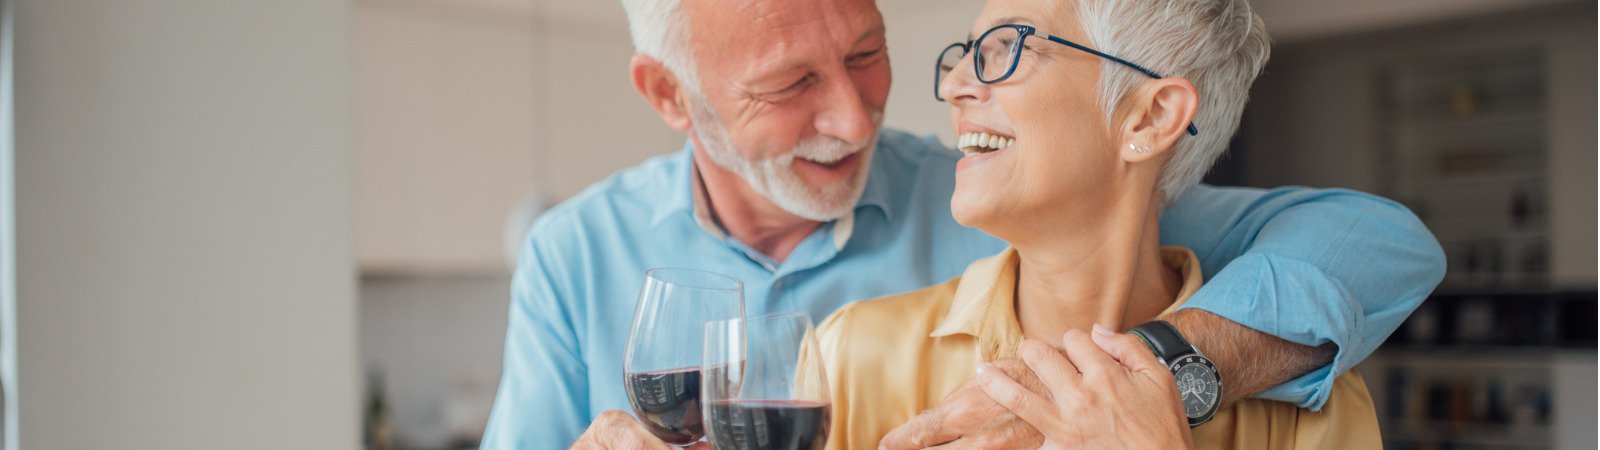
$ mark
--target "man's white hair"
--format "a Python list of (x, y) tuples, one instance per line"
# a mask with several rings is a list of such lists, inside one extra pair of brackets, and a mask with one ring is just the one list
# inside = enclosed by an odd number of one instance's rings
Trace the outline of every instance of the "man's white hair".
[[(694, 64), (687, 20), (680, 0), (622, 0), (636, 52), (656, 59), (677, 77), (688, 98), (686, 108), (695, 123), (689, 133), (697, 138), (697, 147), (717, 165), (739, 176), (754, 190), (790, 213), (813, 221), (827, 221), (841, 218), (850, 212), (863, 193), (877, 133), (867, 143), (853, 143), (821, 135), (801, 139), (787, 153), (763, 159), (744, 158), (731, 144), (728, 131), (700, 90)], [(858, 153), (863, 154), (857, 173), (849, 179), (823, 186), (810, 186), (792, 170), (791, 165), (796, 158), (830, 163)], [(882, 114), (876, 111), (871, 118), (875, 129), (881, 126)]]
[[(1225, 150), (1240, 121), (1250, 87), (1270, 56), (1270, 39), (1263, 21), (1255, 15), (1246, 0), (1079, 0), (1079, 16), (1091, 47), (1141, 65), (1163, 76), (1186, 78), (1195, 86), (1199, 97), (1193, 123), (1199, 130), (1198, 136), (1183, 135), (1174, 145), (1171, 158), (1162, 169), (1157, 188), (1169, 205), (1199, 182), (1214, 162)], [(1104, 61), (1099, 86), (1100, 102), (1108, 121), (1122, 98), (1150, 78), (1125, 66)]]
[(682, 85), (690, 92), (698, 92), (698, 84), (689, 40), (687, 19), (682, 10), (680, 0), (621, 0), (627, 16), (631, 37), (637, 54), (649, 56), (659, 61), (676, 76)]

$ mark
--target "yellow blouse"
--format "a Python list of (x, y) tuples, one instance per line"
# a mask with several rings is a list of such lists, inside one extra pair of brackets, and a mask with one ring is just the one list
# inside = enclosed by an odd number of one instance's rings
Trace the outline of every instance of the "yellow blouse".
[[(1018, 255), (1010, 248), (997, 255), (972, 263), (961, 277), (921, 290), (847, 305), (819, 325), (818, 335), (833, 397), (829, 449), (873, 449), (891, 429), (909, 421), (918, 413), (935, 405), (974, 376), (974, 364), (1014, 356), (1023, 336), (1013, 308)], [(1257, 449), (1264, 448), (1382, 448), (1376, 412), (1362, 378), (1352, 370), (1337, 378), (1330, 398), (1321, 411), (1306, 410), (1287, 403), (1248, 399), (1219, 411), (1210, 422), (1193, 430), (1195, 448)], [(1181, 273), (1184, 283), (1169, 312), (1174, 310), (1199, 288), (1203, 281), (1199, 264), (1191, 250), (1169, 247), (1162, 249), (1163, 264)]]

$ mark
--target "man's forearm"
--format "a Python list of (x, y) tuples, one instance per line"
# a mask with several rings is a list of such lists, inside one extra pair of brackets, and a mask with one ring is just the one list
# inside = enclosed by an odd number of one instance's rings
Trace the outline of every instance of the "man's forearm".
[(1331, 343), (1316, 347), (1301, 345), (1256, 330), (1203, 310), (1185, 309), (1160, 318), (1174, 325), (1184, 337), (1216, 365), (1223, 378), (1223, 394), (1221, 406), (1226, 407), (1240, 400), (1287, 382), (1332, 362), (1338, 348)]

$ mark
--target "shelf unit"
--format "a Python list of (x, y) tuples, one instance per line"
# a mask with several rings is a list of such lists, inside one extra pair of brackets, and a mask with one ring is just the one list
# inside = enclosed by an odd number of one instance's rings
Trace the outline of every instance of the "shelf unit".
[[(1558, 421), (1564, 396), (1572, 396), (1575, 388), (1561, 371), (1572, 363), (1593, 365), (1597, 305), (1594, 291), (1505, 291), (1497, 292), (1441, 292), (1424, 303), (1359, 369), (1372, 393), (1388, 448), (1407, 449), (1465, 448), (1505, 449), (1557, 447)], [(1581, 398), (1585, 408), (1593, 409), (1591, 398)], [(1592, 383), (1592, 377), (1581, 377), (1583, 385)]]
[(1555, 369), (1561, 360), (1577, 358), (1593, 358), (1592, 351), (1571, 349), (1558, 350), (1505, 347), (1453, 348), (1425, 347), (1388, 348), (1374, 355), (1358, 369), (1365, 376), (1378, 411), (1386, 449), (1432, 449), (1465, 448), (1496, 449), (1551, 448), (1556, 446), (1556, 397), (1561, 389)]
[(1272, 65), (1255, 85), (1242, 129), (1245, 183), (1257, 186), (1301, 185), (1352, 188), (1393, 198), (1414, 211), (1444, 247), (1448, 265), (1445, 282), (1359, 368), (1373, 393), (1388, 448), (1594, 448), (1596, 296), (1594, 278), (1594, 2), (1574, 2), (1439, 23), (1276, 46)]
[[(1593, 339), (1575, 344), (1569, 330), (1593, 334), (1594, 294), (1539, 291), (1549, 283), (1551, 245), (1547, 103), (1547, 58), (1541, 46), (1527, 46), (1437, 54), (1390, 64), (1379, 73), (1379, 134), (1387, 159), (1385, 179), (1389, 194), (1412, 209), (1433, 231), (1446, 252), (1448, 268), (1438, 294), (1429, 299), (1363, 367), (1379, 410), (1388, 449), (1539, 449), (1556, 447), (1557, 368), (1562, 359), (1593, 351)], [(1590, 321), (1574, 326), (1570, 319), (1585, 312)]]
[(1444, 288), (1522, 286), (1541, 285), (1547, 280), (1549, 253), (1546, 94), (1546, 58), (1539, 46), (1460, 53), (1392, 64), (1379, 77), (1382, 125), (1379, 131), (1390, 159), (1386, 178), (1390, 194), (1413, 209), (1438, 236), (1450, 260)]

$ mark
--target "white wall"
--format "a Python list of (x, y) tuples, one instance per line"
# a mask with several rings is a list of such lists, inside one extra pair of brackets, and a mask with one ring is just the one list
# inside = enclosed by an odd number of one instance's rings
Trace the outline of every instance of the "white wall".
[(0, 385), (0, 393), (4, 398), (0, 405), (0, 412), (4, 417), (0, 424), (0, 448), (15, 450), (19, 448), (17, 411), (16, 324), (15, 214), (14, 127), (14, 16), (14, 2), (0, 1)]
[(1562, 285), (1595, 285), (1598, 265), (1595, 250), (1600, 244), (1595, 231), (1600, 225), (1597, 215), (1597, 157), (1600, 147), (1595, 126), (1600, 117), (1597, 113), (1596, 44), (1592, 15), (1590, 28), (1561, 28), (1551, 36), (1549, 74), (1550, 92), (1561, 94), (1549, 97), (1548, 111), (1549, 155), (1548, 168), (1552, 187), (1550, 233), (1561, 244), (1552, 246), (1550, 254), (1551, 282)]
[(1557, 354), (1552, 372), (1552, 382), (1555, 392), (1560, 393), (1553, 400), (1553, 412), (1554, 426), (1557, 431), (1554, 437), (1554, 448), (1561, 450), (1595, 449), (1600, 441), (1596, 434), (1595, 425), (1600, 419), (1596, 406), (1596, 398), (1600, 396), (1595, 380), (1600, 373), (1597, 369), (1596, 358), (1592, 351), (1574, 350)]
[(947, 144), (953, 142), (954, 135), (948, 104), (937, 102), (933, 97), (933, 65), (938, 52), (949, 44), (964, 40), (975, 19), (984, 6), (982, 1), (960, 0), (897, 0), (879, 2), (879, 7), (884, 17), (894, 80), (885, 114), (885, 122), (887, 126), (908, 131), (918, 135), (936, 134)]
[(16, 2), (16, 182), (21, 444), (26, 449), (333, 449), (358, 447), (360, 430), (355, 357), (355, 311), (349, 211), (349, 12), (344, 2), (304, 0), (100, 1), (20, 0)]

